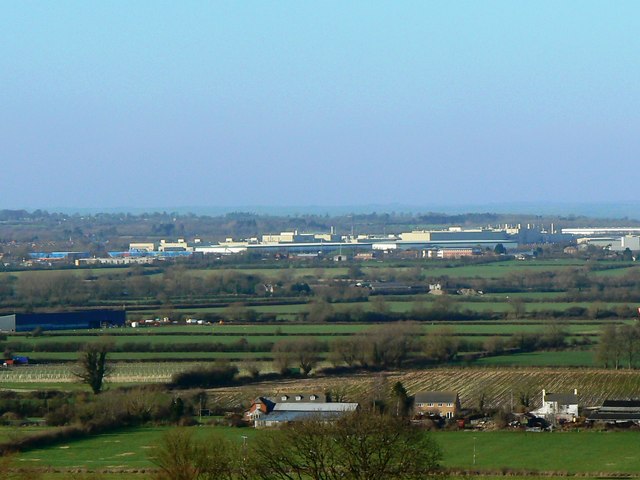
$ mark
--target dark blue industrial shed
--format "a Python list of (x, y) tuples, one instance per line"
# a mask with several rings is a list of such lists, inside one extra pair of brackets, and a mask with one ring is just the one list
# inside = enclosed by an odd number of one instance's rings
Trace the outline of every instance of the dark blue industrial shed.
[(24, 332), (33, 330), (39, 327), (45, 330), (91, 329), (106, 327), (117, 327), (124, 326), (126, 322), (126, 310), (88, 310), (86, 311), (46, 313), (15, 314), (11, 315), (0, 316), (0, 331), (7, 331)]

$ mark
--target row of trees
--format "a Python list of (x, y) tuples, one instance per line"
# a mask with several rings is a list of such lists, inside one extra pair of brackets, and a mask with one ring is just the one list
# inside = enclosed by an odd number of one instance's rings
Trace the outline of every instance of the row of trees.
[[(422, 326), (414, 322), (397, 322), (373, 327), (362, 333), (332, 341), (329, 345), (329, 359), (335, 366), (344, 365), (348, 367), (379, 368), (400, 367), (414, 357), (419, 357), (423, 360), (440, 363), (452, 360), (458, 351), (459, 344), (451, 329), (442, 328), (423, 338)], [(326, 342), (310, 339), (300, 339), (298, 340), (284, 340), (276, 343), (273, 348), (274, 366), (277, 371), (285, 373), (293, 367), (299, 368), (302, 374), (306, 375), (320, 362), (327, 347)]]
[(640, 323), (636, 322), (633, 324), (611, 324), (606, 326), (601, 333), (596, 352), (596, 361), (605, 368), (611, 368), (618, 369), (624, 367), (631, 369), (637, 367), (640, 362)]

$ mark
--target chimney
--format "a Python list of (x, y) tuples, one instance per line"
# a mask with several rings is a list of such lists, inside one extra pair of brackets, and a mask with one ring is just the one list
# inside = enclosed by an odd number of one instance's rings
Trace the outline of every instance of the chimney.
[(574, 395), (577, 395), (578, 393), (577, 389), (574, 389)]
[(544, 404), (546, 395), (546, 391), (544, 388), (542, 391), (542, 401)]

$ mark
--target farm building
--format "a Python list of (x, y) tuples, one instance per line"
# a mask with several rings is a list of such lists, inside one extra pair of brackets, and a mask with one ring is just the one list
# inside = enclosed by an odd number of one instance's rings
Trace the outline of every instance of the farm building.
[(122, 310), (90, 310), (86, 311), (45, 313), (22, 314), (20, 313), (10, 315), (0, 316), (0, 331), (9, 332), (26, 332), (31, 331), (39, 327), (46, 330), (94, 329), (93, 328), (124, 326), (126, 322), (126, 311)]
[(603, 405), (589, 415), (588, 420), (592, 422), (599, 422), (615, 424), (630, 423), (640, 424), (640, 400), (605, 400)]
[(292, 422), (310, 419), (321, 419), (325, 421), (335, 420), (344, 415), (355, 411), (358, 407), (358, 403), (328, 402), (326, 396), (321, 394), (313, 394), (309, 395), (299, 394), (292, 395), (282, 394), (275, 397), (258, 397), (253, 403), (249, 411), (245, 412), (245, 419), (254, 423), (255, 428), (278, 426)]

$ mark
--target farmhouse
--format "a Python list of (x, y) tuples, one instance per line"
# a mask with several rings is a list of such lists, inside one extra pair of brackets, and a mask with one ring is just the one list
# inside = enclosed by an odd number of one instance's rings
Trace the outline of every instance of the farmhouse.
[(456, 417), (459, 413), (461, 409), (460, 401), (457, 392), (445, 391), (441, 392), (435, 391), (416, 392), (414, 403), (415, 407), (415, 413), (418, 415), (438, 415), (448, 419)]
[(296, 421), (301, 421), (306, 419), (317, 418), (328, 421), (334, 420), (345, 414), (356, 411), (358, 407), (358, 403), (328, 402), (325, 395), (317, 394), (280, 394), (274, 397), (259, 397), (254, 400), (250, 408), (245, 414), (245, 419), (253, 423), (256, 428), (277, 426)]
[(549, 420), (562, 421), (574, 421), (578, 416), (578, 404), (577, 389), (574, 389), (573, 393), (562, 393), (558, 394), (548, 393), (543, 388), (542, 393), (542, 406), (538, 409), (531, 412), (535, 415), (543, 417)]

